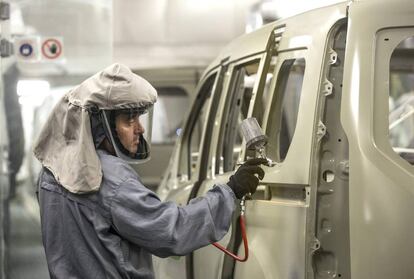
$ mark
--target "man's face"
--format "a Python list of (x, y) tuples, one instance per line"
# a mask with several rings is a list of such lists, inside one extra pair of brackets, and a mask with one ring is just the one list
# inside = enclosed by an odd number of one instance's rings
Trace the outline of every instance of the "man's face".
[(137, 152), (139, 141), (140, 135), (144, 133), (145, 131), (139, 120), (139, 114), (130, 115), (132, 114), (121, 114), (115, 117), (115, 121), (116, 131), (119, 137), (121, 143), (131, 154), (135, 154)]

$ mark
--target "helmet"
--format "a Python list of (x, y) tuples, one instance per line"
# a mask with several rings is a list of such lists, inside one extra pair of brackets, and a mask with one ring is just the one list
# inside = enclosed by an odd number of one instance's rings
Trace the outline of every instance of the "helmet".
[(96, 148), (107, 138), (112, 145), (116, 155), (130, 163), (136, 163), (148, 161), (150, 157), (150, 142), (152, 119), (152, 108), (157, 99), (157, 93), (155, 89), (149, 82), (135, 74), (126, 66), (118, 63), (112, 65), (92, 76), (65, 94), (53, 109), (34, 146), (34, 154), (44, 167), (48, 168), (63, 187), (74, 193), (86, 193), (99, 190), (102, 179), (102, 169)]

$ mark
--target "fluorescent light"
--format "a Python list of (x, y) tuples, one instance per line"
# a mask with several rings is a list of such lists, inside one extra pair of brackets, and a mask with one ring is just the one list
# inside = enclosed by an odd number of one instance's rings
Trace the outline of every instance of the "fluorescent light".
[(42, 80), (19, 80), (17, 84), (17, 92), (18, 96), (38, 95), (39, 94), (49, 93), (50, 87), (50, 85), (48, 81)]
[(29, 104), (37, 106), (42, 104), (46, 96), (48, 96), (50, 92), (50, 85), (48, 81), (42, 80), (20, 80), (17, 84), (17, 94), (19, 97), (19, 103), (23, 105), (24, 104)]

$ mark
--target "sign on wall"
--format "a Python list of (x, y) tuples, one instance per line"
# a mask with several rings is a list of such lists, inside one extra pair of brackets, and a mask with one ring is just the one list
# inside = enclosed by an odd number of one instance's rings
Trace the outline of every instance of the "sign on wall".
[(16, 37), (15, 39), (14, 46), (15, 50), (14, 52), (19, 60), (29, 61), (33, 62), (39, 60), (39, 47), (38, 49), (39, 42), (39, 38), (37, 37)]
[(60, 37), (54, 37), (50, 38), (42, 38), (41, 45), (41, 47), (42, 59), (50, 61), (51, 60), (57, 60), (62, 58), (63, 50), (63, 39)]
[(15, 53), (17, 57), (20, 61), (29, 62), (58, 62), (62, 60), (63, 56), (63, 50), (64, 46), (62, 37), (41, 37), (15, 37), (14, 47)]

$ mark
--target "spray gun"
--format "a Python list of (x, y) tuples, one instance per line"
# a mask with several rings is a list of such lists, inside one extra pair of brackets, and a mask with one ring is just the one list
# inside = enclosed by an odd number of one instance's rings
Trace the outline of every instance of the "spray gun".
[[(246, 141), (246, 148), (251, 150), (255, 150), (259, 158), (263, 158), (267, 160), (267, 166), (271, 167), (277, 164), (269, 158), (266, 157), (265, 148), (266, 143), (267, 145), (267, 137), (262, 131), (260, 126), (255, 118), (251, 117), (243, 120), (240, 127), (243, 135)], [(248, 250), (248, 244), (245, 225), (245, 203), (246, 195), (240, 201), (240, 225), (244, 247), (244, 258), (235, 255), (229, 251), (224, 247), (218, 243), (213, 243), (214, 246), (226, 254), (238, 261), (243, 262), (247, 261), (249, 255)]]
[(275, 162), (266, 156), (265, 147), (267, 143), (267, 137), (262, 131), (260, 126), (257, 121), (253, 116), (242, 121), (241, 126), (241, 130), (244, 137), (246, 141), (246, 148), (250, 150), (255, 150), (258, 155), (257, 158), (263, 158), (267, 160), (267, 166), (271, 167), (276, 165), (276, 162)]

